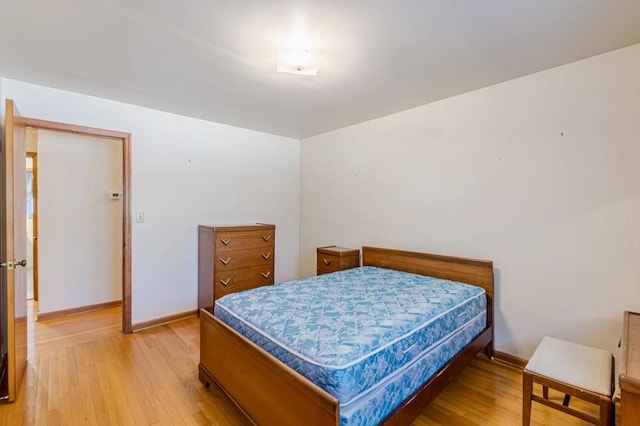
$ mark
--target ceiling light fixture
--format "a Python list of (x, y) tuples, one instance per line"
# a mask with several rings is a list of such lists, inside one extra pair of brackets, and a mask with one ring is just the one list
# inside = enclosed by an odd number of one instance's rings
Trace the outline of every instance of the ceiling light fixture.
[(278, 59), (277, 72), (304, 75), (317, 75), (319, 66), (319, 57), (310, 48), (311, 44), (308, 38), (300, 34), (298, 34), (285, 42), (285, 47), (278, 51)]
[(293, 48), (289, 49), (283, 49), (278, 52), (278, 59), (277, 72), (304, 75), (317, 75), (319, 67), (319, 62), (309, 50), (300, 48), (296, 49)]

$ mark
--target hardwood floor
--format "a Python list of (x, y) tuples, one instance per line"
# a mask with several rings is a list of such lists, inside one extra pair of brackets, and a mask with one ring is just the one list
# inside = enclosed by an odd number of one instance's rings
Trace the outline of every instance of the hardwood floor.
[[(199, 336), (199, 321), (195, 317), (128, 335), (121, 334), (121, 307), (91, 313), (29, 324), (29, 357), (26, 375), (18, 400), (14, 404), (0, 405), (0, 425), (219, 425), (242, 426), (248, 424), (217, 387), (206, 391), (198, 380)], [(415, 421), (414, 426), (439, 425), (521, 425), (521, 373), (517, 369), (483, 359), (475, 359)], [(586, 423), (534, 403), (532, 425), (581, 425)], [(575, 404), (579, 407), (592, 408), (587, 404)]]

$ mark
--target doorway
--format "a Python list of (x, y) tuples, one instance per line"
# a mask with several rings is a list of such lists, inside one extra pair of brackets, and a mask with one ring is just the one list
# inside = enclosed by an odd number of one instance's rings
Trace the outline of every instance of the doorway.
[[(32, 193), (34, 188), (32, 170), (33, 156), (27, 156), (27, 270), (27, 296), (34, 281), (31, 272), (37, 271), (39, 277), (37, 303), (33, 303), (38, 321), (114, 307), (122, 304), (122, 180), (121, 141), (108, 138), (41, 129), (27, 128), (27, 145), (37, 152), (38, 182), (37, 215), (34, 214)], [(32, 263), (29, 258), (31, 247), (35, 248)], [(29, 225), (37, 221), (35, 229)]]
[[(131, 134), (103, 129), (94, 128), (31, 118), (24, 117), (20, 119), (23, 124), (38, 131), (49, 131), (60, 132), (72, 135), (80, 135), (105, 139), (114, 141), (120, 145), (120, 159), (122, 179), (121, 190), (118, 195), (120, 203), (121, 225), (121, 274), (122, 332), (127, 333), (132, 333), (131, 314), (131, 172)], [(41, 299), (42, 295), (41, 279), (42, 275), (38, 273), (38, 267), (41, 261), (38, 257), (38, 250), (41, 244), (41, 240), (38, 234), (39, 223), (34, 229), (34, 266), (34, 298)], [(35, 155), (38, 175), (43, 165), (41, 155)], [(110, 304), (105, 305), (100, 304), (96, 308), (107, 307)], [(73, 259), (69, 259), (69, 266), (73, 266)], [(76, 313), (70, 309), (65, 312), (71, 314)], [(36, 210), (38, 205), (36, 197)]]

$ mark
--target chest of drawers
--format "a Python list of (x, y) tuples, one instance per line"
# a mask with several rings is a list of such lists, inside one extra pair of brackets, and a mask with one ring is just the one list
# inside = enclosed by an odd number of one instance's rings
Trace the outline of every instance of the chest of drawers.
[(620, 426), (640, 425), (640, 313), (626, 311), (624, 314), (623, 333), (621, 342), (622, 348), (622, 360), (619, 369), (619, 381), (621, 392), (621, 417)]
[(211, 226), (199, 225), (198, 230), (198, 309), (203, 308), (212, 311), (215, 300), (227, 294), (257, 287), (274, 284), (275, 226), (266, 224), (248, 224), (246, 225), (233, 225)]
[(317, 275), (344, 270), (360, 266), (360, 253), (359, 249), (354, 249), (335, 246), (329, 246), (325, 247), (317, 247)]

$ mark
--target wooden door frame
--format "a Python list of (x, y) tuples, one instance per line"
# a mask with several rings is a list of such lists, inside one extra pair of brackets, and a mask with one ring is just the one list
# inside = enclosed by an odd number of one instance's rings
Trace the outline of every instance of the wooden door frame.
[(38, 182), (38, 161), (37, 152), (27, 151), (27, 158), (31, 158), (33, 164), (32, 168), (33, 182), (33, 193), (34, 205), (32, 230), (34, 239), (32, 248), (33, 274), (33, 299), (38, 302), (38, 239), (37, 234), (38, 226), (37, 228), (38, 220)]
[(122, 237), (123, 241), (122, 278), (122, 333), (132, 333), (131, 309), (131, 227), (131, 134), (123, 132), (64, 123), (25, 117), (20, 117), (20, 124), (38, 129), (58, 131), (82, 135), (109, 138), (122, 141), (123, 191), (123, 214), (122, 219), (123, 229)]

